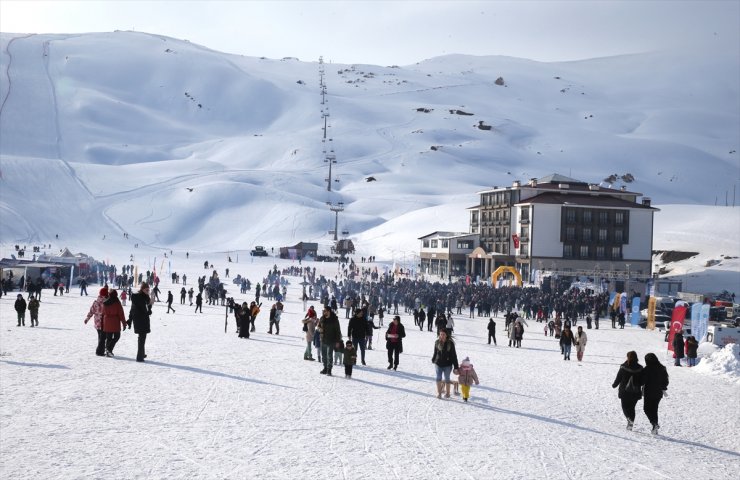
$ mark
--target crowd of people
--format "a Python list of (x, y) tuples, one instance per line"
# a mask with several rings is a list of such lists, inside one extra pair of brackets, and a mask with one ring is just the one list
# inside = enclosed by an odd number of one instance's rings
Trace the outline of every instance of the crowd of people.
[[(509, 287), (493, 288), (489, 285), (461, 282), (451, 283), (434, 283), (382, 274), (377, 269), (350, 263), (341, 265), (334, 279), (318, 274), (315, 267), (295, 266), (280, 270), (275, 266), (256, 284), (239, 275), (234, 282), (242, 294), (254, 290), (254, 300), (240, 303), (230, 297), (217, 272), (197, 278), (197, 290), (185, 288), (187, 277), (172, 273), (172, 284), (183, 284), (180, 293), (180, 305), (195, 303), (196, 312), (202, 312), (204, 295), (209, 305), (226, 306), (228, 318), (233, 315), (238, 339), (249, 339), (265, 299), (270, 302), (267, 334), (280, 335), (280, 324), (291, 276), (301, 279), (305, 315), (301, 321), (306, 344), (304, 360), (321, 362), (320, 374), (332, 376), (334, 366), (344, 366), (345, 378), (352, 378), (354, 365), (367, 366), (366, 351), (372, 350), (376, 331), (383, 329), (388, 370), (397, 370), (401, 362), (406, 331), (400, 314), (410, 316), (420, 332), (433, 332), (432, 362), (434, 366), (437, 398), (450, 398), (452, 386), (461, 388), (463, 401), (469, 401), (471, 386), (479, 384), (478, 375), (468, 357), (459, 363), (455, 338), (455, 316), (488, 317), (485, 333), (488, 344), (497, 345), (495, 317), (502, 315), (509, 348), (520, 348), (531, 322), (542, 326), (545, 337), (555, 337), (564, 361), (569, 361), (574, 347), (578, 362), (583, 361), (588, 338), (586, 330), (599, 327), (599, 318), (611, 316), (613, 329), (625, 322), (618, 311), (609, 308), (607, 294), (576, 288), (558, 292), (528, 287)], [(132, 329), (138, 337), (137, 363), (146, 360), (146, 340), (151, 331), (152, 308), (159, 299), (159, 277), (152, 271), (136, 274), (133, 266), (125, 265), (120, 274), (113, 267), (105, 275), (118, 289), (104, 285), (91, 305), (84, 323), (92, 319), (97, 334), (96, 355), (112, 357), (123, 330)], [(658, 405), (668, 385), (667, 373), (654, 354), (645, 355), (646, 368), (639, 365), (635, 352), (629, 352), (615, 380), (629, 429), (634, 422), (635, 406), (639, 398), (645, 397), (644, 409), (656, 434), (658, 429)], [(31, 326), (38, 325), (39, 298), (32, 294), (27, 302), (20, 293), (15, 304), (19, 326), (25, 326), (25, 312), (30, 311)], [(695, 362), (698, 343), (692, 336), (685, 341), (679, 333), (674, 340), (677, 366), (687, 351), (690, 366)], [(175, 313), (173, 292), (167, 291), (167, 313)], [(339, 316), (343, 308), (347, 335), (342, 334)], [(306, 307), (313, 299), (321, 305), (320, 315), (313, 305)], [(123, 311), (128, 298), (131, 302), (128, 314)], [(385, 313), (392, 315), (392, 320), (385, 325)], [(576, 324), (580, 321), (586, 322), (586, 328)], [(79, 288), (86, 293), (86, 283)], [(139, 291), (132, 291), (137, 282)]]

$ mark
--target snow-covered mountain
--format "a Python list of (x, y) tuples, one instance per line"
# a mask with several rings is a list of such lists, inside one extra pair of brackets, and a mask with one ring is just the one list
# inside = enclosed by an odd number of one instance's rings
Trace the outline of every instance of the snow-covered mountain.
[[(444, 56), (403, 67), (325, 64), (328, 104), (321, 105), (318, 63), (234, 56), (183, 41), (134, 31), (78, 35), (32, 35), (2, 34), (0, 66), (0, 242), (42, 242), (61, 232), (70, 244), (128, 232), (133, 240), (160, 247), (223, 250), (314, 241), (329, 245), (334, 219), (325, 202), (344, 202), (340, 223), (365, 251), (417, 250), (416, 237), (437, 229), (468, 229), (467, 207), (477, 203), (476, 190), (557, 172), (595, 183), (613, 174), (634, 176), (630, 188), (653, 198), (653, 204), (723, 204), (738, 183), (740, 131), (740, 63), (735, 52), (705, 51), (664, 52), (563, 63), (544, 63), (505, 57)], [(326, 190), (324, 148), (336, 154), (334, 192)], [(322, 143), (322, 108), (328, 108), (329, 142)]]

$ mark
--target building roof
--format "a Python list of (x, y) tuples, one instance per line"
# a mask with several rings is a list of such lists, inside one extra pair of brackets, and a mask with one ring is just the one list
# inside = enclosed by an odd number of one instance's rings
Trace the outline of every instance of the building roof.
[(618, 208), (646, 209), (658, 211), (659, 209), (649, 206), (615, 197), (603, 195), (587, 195), (573, 192), (565, 193), (545, 192), (518, 203), (517, 205), (538, 204), (572, 205), (577, 206), (603, 207)]
[(587, 185), (587, 183), (582, 181), (578, 180), (556, 173), (551, 174), (538, 179), (537, 180), (538, 184), (543, 183), (553, 183), (558, 184), (562, 183), (575, 184), (580, 184)]
[(441, 238), (453, 238), (471, 235), (478, 235), (473, 233), (465, 232), (458, 232), (440, 231), (436, 231), (418, 238), (420, 240), (434, 236)]

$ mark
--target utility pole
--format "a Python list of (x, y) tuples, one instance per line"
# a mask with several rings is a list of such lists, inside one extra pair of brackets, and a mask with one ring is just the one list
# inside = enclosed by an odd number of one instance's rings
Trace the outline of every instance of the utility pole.
[(334, 235), (334, 241), (338, 240), (338, 214), (344, 210), (344, 202), (339, 202), (335, 204), (330, 202), (326, 202), (330, 210), (335, 213), (335, 225), (334, 230), (330, 230), (329, 233)]

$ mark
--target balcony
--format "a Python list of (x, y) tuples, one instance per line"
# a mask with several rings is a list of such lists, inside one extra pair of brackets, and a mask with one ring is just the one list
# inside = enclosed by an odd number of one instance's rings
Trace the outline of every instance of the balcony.
[(530, 219), (528, 218), (520, 218), (519, 221), (520, 224), (524, 224), (525, 225), (530, 223)]

